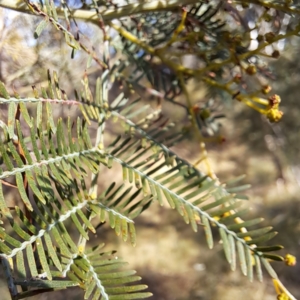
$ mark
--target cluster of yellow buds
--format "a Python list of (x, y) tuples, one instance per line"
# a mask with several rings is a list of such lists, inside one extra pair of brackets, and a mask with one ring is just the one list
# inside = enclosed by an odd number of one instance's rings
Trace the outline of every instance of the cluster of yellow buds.
[(283, 112), (279, 110), (279, 105), (281, 101), (281, 99), (278, 95), (274, 95), (268, 98), (269, 102), (268, 109), (266, 115), (270, 122), (277, 122), (282, 118), (283, 114)]
[[(283, 112), (279, 110), (279, 105), (281, 101), (281, 98), (277, 95), (275, 94), (266, 99), (258, 97), (252, 97), (251, 100), (256, 103), (267, 107), (263, 108), (259, 107), (252, 103), (247, 103), (249, 106), (255, 109), (261, 113), (266, 115), (266, 116), (270, 122), (276, 122), (280, 121), (283, 115)], [(268, 86), (263, 86), (263, 92), (266, 94), (272, 89)]]

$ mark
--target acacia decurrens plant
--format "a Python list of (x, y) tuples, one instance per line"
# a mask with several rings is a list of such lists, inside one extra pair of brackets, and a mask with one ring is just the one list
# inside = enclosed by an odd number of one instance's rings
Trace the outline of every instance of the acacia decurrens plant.
[[(0, 171), (0, 257), (12, 299), (20, 299), (46, 292), (78, 286), (85, 291), (84, 299), (142, 299), (150, 296), (146, 286), (138, 283), (140, 278), (124, 266), (124, 261), (114, 255), (114, 251), (106, 252), (102, 245), (91, 247), (88, 239), (104, 221), (124, 240), (136, 245), (136, 231), (134, 219), (156, 201), (177, 210), (184, 220), (195, 231), (204, 231), (209, 249), (214, 247), (213, 233), (218, 232), (227, 261), (234, 271), (238, 260), (242, 273), (252, 281), (255, 276), (262, 281), (263, 267), (273, 280), (278, 299), (295, 299), (280, 281), (271, 264), (273, 260), (292, 265), (296, 262), (291, 254), (283, 257), (276, 252), (284, 247), (266, 243), (276, 234), (271, 227), (259, 227), (262, 218), (247, 219), (239, 193), (246, 186), (237, 186), (238, 180), (222, 184), (211, 168), (207, 158), (206, 143), (212, 140), (222, 142), (214, 103), (230, 99), (241, 102), (263, 115), (271, 122), (279, 122), (283, 114), (280, 109), (280, 96), (272, 93), (270, 83), (272, 75), (268, 67), (268, 59), (279, 58), (278, 42), (300, 34), (299, 7), (293, 1), (279, 0), (274, 1), (256, 0), (235, 1), (201, 0), (104, 1), (0, 0), (0, 7), (35, 16), (36, 24), (33, 38), (40, 39), (50, 29), (55, 31), (70, 48), (71, 57), (76, 65), (76, 57), (84, 54), (88, 57), (82, 68), (82, 87), (74, 87), (75, 93), (67, 95), (57, 73), (48, 69), (46, 84), (32, 88), (32, 97), (19, 95), (17, 89), (11, 91), (1, 81), (0, 88), (0, 103), (6, 117), (1, 120), (0, 147), (1, 166)], [(205, 162), (201, 168), (178, 156), (171, 147), (191, 137), (199, 141), (199, 162)], [(192, 80), (206, 87), (208, 101), (201, 107), (193, 104), (188, 86)], [(108, 168), (119, 168), (123, 178), (122, 185), (113, 181), (105, 190), (99, 189), (99, 182)], [(164, 103), (171, 103), (187, 115), (188, 124), (177, 124), (175, 119), (164, 114)], [(86, 38), (89, 34), (80, 29), (82, 23), (92, 23), (98, 39)], [(88, 73), (91, 66), (99, 73), (97, 80), (91, 83)], [(13, 191), (14, 195), (13, 205), (5, 196)], [(248, 77), (256, 78), (255, 84), (248, 84)], [(64, 114), (65, 107), (72, 108), (72, 113)], [(112, 125), (119, 130), (106, 132)]]

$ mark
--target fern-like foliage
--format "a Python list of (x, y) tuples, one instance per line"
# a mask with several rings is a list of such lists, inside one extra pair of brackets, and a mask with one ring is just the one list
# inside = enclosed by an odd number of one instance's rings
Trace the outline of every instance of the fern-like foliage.
[[(203, 128), (210, 126), (215, 120), (204, 114), (197, 115), (198, 109), (191, 106), (186, 85), (197, 74), (207, 84), (237, 98), (271, 118), (268, 114), (278, 112), (278, 103), (268, 104), (267, 112), (252, 103), (265, 104), (255, 93), (248, 95), (243, 89), (233, 92), (232, 87), (240, 88), (236, 76), (232, 82), (227, 82), (230, 72), (234, 76), (235, 69), (249, 63), (248, 59), (254, 55), (237, 40), (229, 45), (228, 29), (224, 30), (226, 19), (221, 18), (222, 1), (207, 5), (201, 2), (194, 1), (194, 5), (161, 11), (138, 12), (129, 18), (120, 18), (119, 23), (107, 22), (118, 34), (116, 40), (110, 41), (115, 50), (122, 50), (124, 57), (111, 57), (107, 34), (106, 13), (116, 4), (111, 1), (95, 1), (89, 6), (84, 1), (81, 13), (94, 10), (93, 22), (98, 22), (104, 36), (102, 60), (93, 49), (86, 46), (70, 29), (77, 14), (62, 0), (58, 9), (52, 1), (45, 1), (44, 6), (28, 1), (24, 1), (29, 11), (43, 18), (35, 30), (36, 39), (49, 24), (64, 35), (66, 42), (72, 49), (73, 54), (78, 50), (82, 50), (103, 70), (93, 89), (86, 75), (82, 81), (83, 87), (75, 92), (73, 97), (69, 97), (60, 86), (57, 74), (48, 71), (48, 88), (33, 89), (34, 97), (23, 97), (8, 92), (4, 84), (0, 84), (0, 103), (7, 112), (7, 119), (1, 120), (0, 149), (1, 157), (0, 180), (0, 211), (1, 215), (0, 236), (0, 254), (12, 299), (20, 299), (41, 293), (78, 286), (85, 291), (84, 299), (142, 299), (150, 296), (146, 286), (136, 282), (141, 279), (134, 272), (124, 268), (125, 262), (116, 256), (114, 251), (102, 253), (102, 240), (99, 247), (90, 247), (89, 242), (90, 237), (104, 221), (125, 241), (130, 240), (132, 245), (136, 245), (136, 231), (134, 219), (156, 201), (161, 205), (167, 205), (176, 210), (194, 231), (204, 230), (209, 249), (214, 247), (214, 235), (221, 239), (226, 259), (234, 271), (238, 260), (243, 274), (252, 282), (255, 271), (259, 280), (263, 277), (262, 265), (275, 281), (280, 282), (269, 261), (284, 261), (277, 251), (283, 249), (281, 245), (266, 245), (276, 234), (270, 226), (264, 227), (257, 226), (263, 219), (244, 219), (247, 210), (243, 208), (243, 197), (238, 194), (245, 186), (230, 186), (234, 182), (222, 184), (208, 172), (203, 172), (175, 153), (171, 147), (181, 142), (191, 133), (202, 138)], [(183, 106), (192, 121), (192, 128), (177, 125), (165, 115), (159, 104), (156, 108), (143, 102), (145, 91), (164, 100)], [(99, 176), (111, 168), (116, 168), (122, 173), (123, 183), (119, 184), (112, 179), (108, 187), (101, 190), (99, 184)], [(195, 54), (200, 68), (189, 69), (181, 64), (181, 56), (176, 60), (176, 52)], [(118, 90), (119, 94), (110, 100), (109, 93), (118, 84), (137, 92), (132, 100), (127, 93)], [(105, 138), (106, 129), (111, 123), (119, 130), (116, 138), (112, 141)], [(187, 97), (187, 104), (179, 104), (178, 96)], [(66, 116), (63, 108), (74, 109), (73, 113)], [(13, 192), (15, 200), (9, 201), (9, 195)], [(232, 61), (239, 51), (243, 54)], [(157, 65), (156, 58), (162, 61)]]
[[(261, 262), (266, 266), (272, 277), (277, 277), (267, 259), (283, 260), (279, 257), (268, 252), (281, 249), (281, 246), (260, 247), (261, 243), (267, 241), (275, 235), (269, 227), (243, 232), (239, 230), (243, 228), (248, 228), (261, 222), (261, 218), (235, 223), (241, 214), (238, 208), (240, 204), (236, 196), (212, 180), (175, 155), (168, 147), (182, 139), (182, 133), (172, 132), (172, 127), (156, 113), (133, 122), (130, 117), (134, 111), (136, 119), (139, 114), (145, 114), (145, 108), (139, 110), (134, 107), (140, 102), (134, 102), (130, 105), (124, 105), (125, 99), (120, 96), (115, 106), (107, 107), (98, 99), (89, 102), (52, 98), (47, 95), (56, 93), (50, 85), (49, 92), (43, 91), (44, 97), (31, 99), (2, 98), (0, 102), (8, 104), (8, 125), (2, 127), (1, 151), (3, 159), (3, 165), (1, 169), (1, 191), (0, 195), (3, 219), (1, 248), (3, 261), (15, 260), (11, 271), (6, 276), (15, 278), (14, 285), (26, 286), (27, 281), (20, 284), (20, 279), (44, 277), (51, 281), (44, 283), (40, 287), (53, 288), (60, 277), (70, 279), (74, 285), (79, 285), (85, 289), (88, 296), (94, 291), (94, 300), (101, 296), (110, 300), (115, 293), (123, 299), (123, 293), (132, 292), (133, 297), (147, 297), (148, 293), (133, 293), (145, 287), (140, 285), (126, 287), (110, 288), (101, 282), (103, 272), (118, 269), (124, 264), (118, 260), (106, 261), (97, 268), (85, 252), (83, 244), (74, 242), (64, 224), (71, 221), (84, 241), (89, 239), (89, 232), (96, 232), (90, 220), (96, 216), (101, 223), (108, 219), (110, 226), (126, 241), (129, 237), (135, 245), (135, 229), (133, 219), (156, 200), (163, 206), (165, 198), (171, 207), (177, 210), (186, 222), (191, 224), (193, 230), (197, 232), (199, 224), (204, 227), (209, 247), (213, 247), (212, 225), (218, 226), (226, 257), (234, 270), (238, 254), (243, 273), (252, 280), (253, 272), (252, 256), (257, 260), (255, 265), (260, 281), (262, 278)], [(134, 186), (136, 191), (132, 193), (132, 188), (116, 187), (114, 183), (104, 192), (98, 195), (88, 192), (86, 178), (89, 171), (95, 174), (100, 173), (100, 165), (110, 169), (114, 163), (121, 165), (124, 181)], [(103, 149), (102, 143), (95, 145), (91, 142), (89, 128), (102, 114), (106, 120), (112, 118), (126, 126), (127, 135), (120, 137)], [(73, 120), (54, 119), (52, 110), (54, 105), (75, 105), (80, 106), (83, 116)], [(8, 207), (3, 192), (7, 178), (13, 178), (24, 206)], [(132, 273), (114, 272), (103, 277), (113, 280)], [(93, 259), (103, 261), (98, 253), (91, 252)], [(30, 116), (27, 106), (30, 102), (34, 113)], [(70, 281), (64, 281), (66, 286), (70, 286)], [(30, 270), (24, 269), (27, 263)], [(23, 137), (27, 131), (28, 138)], [(138, 200), (141, 193), (143, 198)]]

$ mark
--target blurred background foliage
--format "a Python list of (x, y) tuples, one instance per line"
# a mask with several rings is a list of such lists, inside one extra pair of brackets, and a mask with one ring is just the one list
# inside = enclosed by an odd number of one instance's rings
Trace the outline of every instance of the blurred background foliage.
[[(292, 38), (280, 45), (280, 59), (268, 59), (269, 80), (275, 93), (281, 96), (284, 116), (280, 122), (275, 124), (268, 122), (264, 116), (229, 97), (224, 100), (221, 93), (217, 95), (195, 79), (188, 87), (193, 96), (193, 102), (203, 107), (210, 97), (218, 100), (213, 106), (215, 115), (226, 115), (219, 121), (221, 125), (219, 129), (224, 138), (224, 142), (215, 141), (206, 144), (208, 155), (214, 171), (222, 182), (230, 177), (247, 174), (245, 181), (253, 186), (249, 191), (251, 211), (251, 215), (266, 218), (266, 224), (274, 226), (280, 233), (276, 238), (277, 243), (285, 245), (287, 252), (292, 253), (300, 260), (300, 205), (299, 201), (300, 183), (300, 108), (299, 104), (300, 84), (300, 64), (299, 57), (300, 39)], [(126, 257), (132, 268), (136, 269), (155, 296), (150, 299), (163, 300), (178, 300), (241, 299), (274, 299), (274, 293), (271, 281), (267, 280), (262, 284), (248, 282), (247, 278), (241, 280), (240, 271), (231, 272), (224, 258), (222, 247), (209, 251), (206, 246), (205, 239), (200, 233), (194, 234), (176, 212), (165, 208), (161, 209), (155, 204), (137, 219), (138, 243), (133, 252), (131, 246), (123, 243), (104, 224), (93, 238), (96, 245), (98, 236), (105, 237), (106, 243), (110, 248), (117, 248), (120, 256)], [(73, 88), (79, 85), (84, 74), (88, 56), (83, 52), (77, 52), (72, 60), (70, 47), (65, 43), (63, 35), (52, 26), (48, 26), (38, 39), (33, 39), (33, 33), (39, 21), (37, 17), (0, 9), (0, 79), (12, 90), (23, 96), (33, 95), (34, 86), (39, 87), (47, 85), (47, 69), (58, 71), (60, 84), (70, 97), (74, 92)], [(296, 297), (300, 299), (300, 265), (291, 269), (281, 266), (277, 269), (283, 282)], [(174, 148), (176, 153), (192, 162), (196, 161), (199, 156), (198, 142), (192, 137)], [(78, 20), (77, 25), (87, 45), (97, 45), (102, 36), (98, 27)], [(173, 120), (183, 125), (187, 120), (182, 107), (166, 102), (161, 102), (163, 112), (167, 115), (172, 115)], [(81, 290), (75, 290), (39, 296), (35, 299), (82, 299)], [(92, 84), (100, 74), (97, 66), (92, 64), (86, 71)], [(240, 13), (247, 25), (255, 17), (256, 9), (243, 13), (242, 6)], [(9, 298), (5, 281), (0, 281), (1, 296)], [(84, 1), (67, 1), (70, 6), (75, 8), (84, 7)], [(119, 86), (112, 90), (112, 97), (118, 94)], [(119, 174), (107, 173), (105, 177), (113, 176), (118, 179)], [(190, 57), (187, 63), (194, 64), (194, 57)], [(147, 101), (152, 105), (157, 105), (150, 97)], [(247, 85), (255, 84), (250, 77)], [(65, 115), (72, 114), (66, 107)], [(269, 26), (275, 25), (275, 16)], [(235, 26), (238, 32), (237, 22), (229, 25)], [(96, 52), (102, 52), (100, 48), (95, 48)]]

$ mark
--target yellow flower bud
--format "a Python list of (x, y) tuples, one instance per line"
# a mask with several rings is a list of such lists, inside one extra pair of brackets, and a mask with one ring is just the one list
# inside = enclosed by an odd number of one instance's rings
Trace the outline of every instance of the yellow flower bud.
[(264, 36), (260, 34), (259, 34), (256, 39), (259, 43), (264, 41)]
[(261, 91), (262, 91), (263, 94), (268, 94), (272, 89), (270, 85), (267, 85), (263, 86)]
[(296, 257), (290, 254), (287, 254), (285, 257), (285, 261), (286, 265), (291, 266), (295, 266), (296, 264)]
[(272, 108), (268, 110), (266, 115), (270, 122), (277, 122), (281, 120), (283, 113), (284, 112), (280, 111), (276, 108)]
[(277, 300), (290, 300), (289, 296), (284, 293), (281, 293), (277, 296)]
[(272, 43), (274, 41), (275, 35), (273, 32), (269, 32), (265, 34), (265, 39), (268, 43)]
[(272, 54), (273, 59), (274, 58), (278, 58), (280, 56), (280, 52), (278, 50), (274, 50)]
[(274, 108), (273, 109), (275, 108), (278, 109), (279, 105), (281, 101), (281, 100), (280, 96), (279, 96), (275, 94), (276, 95), (273, 95), (268, 98), (269, 102), (269, 103), (270, 108)]
[(256, 74), (257, 70), (256, 66), (254, 65), (249, 65), (246, 70), (246, 73), (250, 75), (252, 75)]

